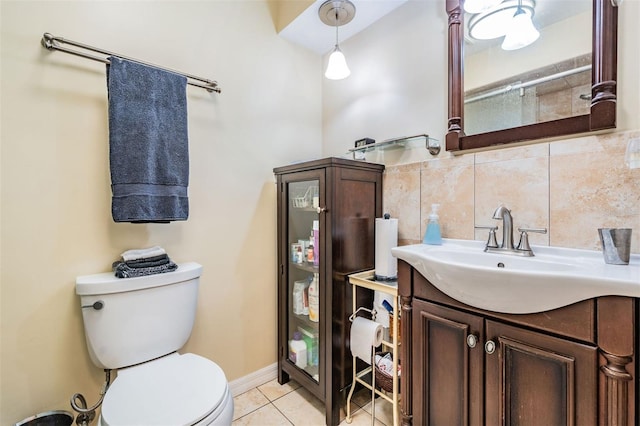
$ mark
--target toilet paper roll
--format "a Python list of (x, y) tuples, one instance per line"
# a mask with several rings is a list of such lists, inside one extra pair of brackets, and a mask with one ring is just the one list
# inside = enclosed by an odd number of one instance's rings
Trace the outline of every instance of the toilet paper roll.
[(356, 317), (351, 325), (350, 342), (351, 353), (355, 357), (357, 357), (371, 365), (372, 350), (372, 347), (377, 347), (382, 343), (383, 335), (383, 329), (380, 324), (362, 317)]
[(398, 219), (392, 219), (376, 218), (375, 227), (375, 274), (378, 279), (397, 279), (397, 259), (391, 253), (392, 248), (397, 247), (398, 233)]

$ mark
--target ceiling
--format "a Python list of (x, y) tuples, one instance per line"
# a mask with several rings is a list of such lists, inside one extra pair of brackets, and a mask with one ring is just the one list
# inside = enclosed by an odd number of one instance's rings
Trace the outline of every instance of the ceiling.
[[(316, 0), (279, 33), (285, 39), (302, 46), (318, 54), (322, 55), (332, 50), (335, 44), (335, 28), (322, 23), (318, 15), (319, 8), (327, 0)], [(363, 30), (408, 1), (409, 0), (351, 0), (356, 9), (355, 17), (351, 22), (339, 28), (339, 41), (343, 42)], [(534, 22), (540, 28), (566, 18), (571, 15), (587, 10), (591, 7), (591, 0), (535, 0), (536, 8)], [(500, 42), (500, 39), (486, 42), (480, 42), (475, 46), (467, 40), (467, 50), (471, 51), (485, 48)], [(443, 19), (447, 18), (443, 7)]]
[[(318, 54), (324, 54), (332, 50), (335, 44), (335, 28), (322, 23), (318, 14), (318, 10), (325, 0), (317, 0), (305, 10), (278, 34), (284, 38), (294, 43), (301, 45)], [(356, 9), (355, 15), (352, 21), (339, 28), (339, 41), (343, 42), (366, 28), (381, 18), (405, 3), (408, 0), (351, 0)]]

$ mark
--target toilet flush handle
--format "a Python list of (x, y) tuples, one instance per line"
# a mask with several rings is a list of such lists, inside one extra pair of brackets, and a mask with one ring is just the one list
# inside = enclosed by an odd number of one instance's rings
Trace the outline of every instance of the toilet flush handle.
[(96, 310), (100, 310), (103, 309), (104, 305), (104, 302), (100, 300), (97, 301), (90, 305), (84, 305), (80, 307), (83, 308), (92, 308)]

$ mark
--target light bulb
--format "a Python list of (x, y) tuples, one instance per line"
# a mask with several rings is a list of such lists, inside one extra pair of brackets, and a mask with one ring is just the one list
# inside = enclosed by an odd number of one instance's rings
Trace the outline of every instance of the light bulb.
[(337, 45), (331, 55), (330, 55), (326, 71), (325, 72), (325, 77), (329, 79), (336, 80), (344, 79), (350, 75), (350, 71), (347, 65), (345, 57)]
[(464, 5), (464, 12), (475, 14), (480, 13), (493, 7), (500, 3), (503, 0), (465, 0)]
[(518, 8), (511, 21), (508, 30), (501, 46), (503, 50), (516, 50), (524, 47), (534, 42), (539, 38), (540, 34), (533, 24), (530, 16), (522, 9)]

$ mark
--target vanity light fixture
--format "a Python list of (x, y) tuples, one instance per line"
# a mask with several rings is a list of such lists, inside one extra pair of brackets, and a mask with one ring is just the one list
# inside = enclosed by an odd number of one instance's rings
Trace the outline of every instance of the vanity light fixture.
[(355, 17), (355, 6), (350, 0), (327, 0), (319, 7), (319, 16), (322, 22), (330, 26), (335, 26), (336, 32), (336, 41), (334, 49), (330, 56), (325, 74), (326, 78), (334, 80), (344, 79), (350, 75), (350, 71), (347, 65), (345, 57), (339, 47), (338, 38), (338, 27), (348, 23)]
[(483, 11), (471, 17), (469, 21), (469, 36), (474, 39), (479, 40), (487, 40), (505, 36), (511, 27), (511, 23), (521, 10), (530, 20), (534, 14), (535, 2), (532, 0), (506, 0), (498, 4), (494, 7)]
[(464, 0), (464, 11), (468, 13), (475, 14), (491, 9), (501, 2), (503, 0)]
[(540, 35), (539, 31), (536, 29), (532, 21), (532, 15), (527, 14), (521, 6), (521, 0), (518, 0), (518, 7), (509, 24), (507, 32), (501, 46), (503, 50), (516, 50), (528, 46), (537, 40)]

